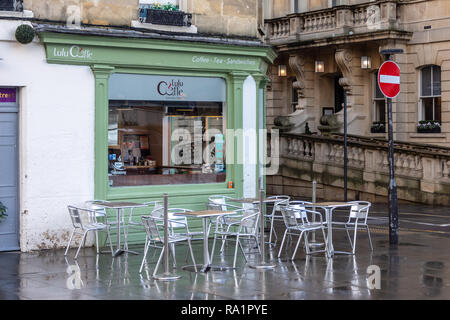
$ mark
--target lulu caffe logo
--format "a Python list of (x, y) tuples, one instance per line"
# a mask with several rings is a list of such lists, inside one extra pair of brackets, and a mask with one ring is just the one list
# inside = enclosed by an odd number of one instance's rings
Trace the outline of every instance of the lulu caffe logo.
[(183, 97), (185, 96), (183, 88), (184, 84), (181, 80), (173, 80), (170, 82), (162, 81), (158, 83), (157, 90), (159, 94), (163, 96), (174, 97)]
[(69, 57), (81, 59), (90, 59), (93, 57), (93, 53), (91, 50), (85, 49), (76, 45), (74, 45), (69, 49), (62, 48), (58, 50), (58, 49), (54, 48), (54, 52), (53, 52), (55, 57)]

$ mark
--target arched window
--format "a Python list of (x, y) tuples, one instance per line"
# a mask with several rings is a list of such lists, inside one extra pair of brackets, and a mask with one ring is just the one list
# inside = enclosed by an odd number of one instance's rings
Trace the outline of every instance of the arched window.
[(419, 115), (419, 121), (430, 121), (441, 122), (441, 68), (435, 65), (431, 65), (425, 67), (421, 69), (420, 74), (420, 92)]

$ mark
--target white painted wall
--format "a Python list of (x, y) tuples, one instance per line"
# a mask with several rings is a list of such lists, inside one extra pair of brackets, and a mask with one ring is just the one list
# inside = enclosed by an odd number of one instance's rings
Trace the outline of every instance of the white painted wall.
[(257, 176), (256, 172), (257, 168), (257, 119), (256, 93), (257, 94), (255, 81), (252, 76), (248, 76), (244, 82), (243, 87), (243, 133), (244, 137), (243, 142), (243, 147), (244, 163), (243, 167), (244, 173), (243, 175), (244, 179), (243, 197), (253, 197), (257, 196)]
[(15, 40), (14, 35), (17, 26), (25, 22), (0, 20), (0, 65), (0, 86), (15, 86), (20, 87), (19, 133), (20, 137), (20, 235), (22, 251), (65, 246), (71, 229), (71, 224), (67, 209), (67, 204), (79, 204), (93, 198), (94, 192), (94, 77), (89, 67), (82, 66), (52, 65), (47, 63), (44, 48), (36, 36), (33, 43), (24, 46)]

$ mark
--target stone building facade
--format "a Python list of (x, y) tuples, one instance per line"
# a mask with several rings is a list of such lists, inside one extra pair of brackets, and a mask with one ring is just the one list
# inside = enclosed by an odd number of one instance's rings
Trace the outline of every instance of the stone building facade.
[[(265, 9), (266, 41), (275, 47), (280, 55), (269, 72), (271, 79), (267, 94), (267, 123), (269, 127), (277, 127), (289, 133), (302, 134), (306, 132), (306, 123), (313, 134), (343, 133), (343, 96), (346, 89), (348, 108), (348, 132), (352, 135), (381, 141), (387, 139), (387, 118), (386, 101), (378, 89), (377, 70), (384, 61), (380, 51), (384, 49), (403, 49), (404, 53), (390, 56), (401, 68), (401, 92), (393, 102), (394, 139), (400, 143), (439, 146), (443, 154), (447, 154), (450, 141), (450, 2), (443, 0), (412, 1), (406, 0), (338, 0), (334, 1), (320, 0), (267, 1)], [(279, 176), (269, 178), (268, 184), (274, 193), (286, 193), (285, 184), (293, 195), (310, 196), (311, 181), (317, 177), (312, 171), (307, 179), (291, 173), (289, 179), (280, 172)], [(449, 157), (445, 156), (425, 173), (427, 180), (443, 176), (442, 190), (447, 190), (448, 175), (447, 170)], [(350, 185), (351, 192), (356, 191), (366, 192), (368, 198), (387, 194), (387, 185), (376, 192), (374, 187), (365, 190), (361, 184)], [(332, 192), (342, 199), (342, 178), (326, 186)], [(409, 160), (403, 163), (402, 157), (396, 154), (396, 162), (401, 167), (414, 167), (418, 163)], [(408, 196), (403, 199), (434, 203), (447, 203), (443, 201), (435, 201), (431, 195), (427, 201), (421, 201), (420, 197)], [(416, 183), (414, 187), (419, 193), (422, 187), (432, 194), (436, 188), (429, 189), (427, 183)], [(339, 168), (339, 175), (343, 177), (342, 164), (335, 163)], [(331, 139), (329, 143), (338, 145), (342, 143)], [(378, 155), (380, 163), (384, 162), (383, 155)], [(295, 185), (304, 184), (295, 191)], [(280, 73), (285, 67), (286, 73)]]
[[(67, 205), (85, 206), (87, 200), (131, 201), (140, 203), (162, 199), (163, 193), (168, 193), (171, 205), (196, 210), (205, 209), (208, 197), (213, 194), (225, 194), (235, 197), (254, 197), (261, 178), (258, 164), (238, 162), (237, 155), (255, 157), (264, 148), (254, 141), (233, 147), (233, 140), (242, 141), (240, 136), (228, 138), (226, 130), (239, 132), (264, 128), (264, 103), (267, 67), (275, 60), (275, 52), (262, 41), (263, 27), (262, 0), (160, 0), (0, 0), (0, 155), (2, 162), (0, 169), (0, 201), (8, 208), (6, 220), (0, 223), (0, 250), (34, 250), (65, 247), (73, 229)], [(193, 166), (174, 167), (171, 155), (177, 154), (169, 145), (176, 145), (179, 126), (173, 117), (187, 118), (192, 115), (193, 111), (200, 119), (194, 127), (203, 139), (193, 151), (203, 151), (203, 141), (214, 138), (215, 147), (223, 151), (214, 155), (214, 164), (206, 156)], [(178, 14), (155, 12), (155, 20), (147, 19), (144, 8), (157, 3), (179, 6)], [(15, 36), (19, 26), (29, 35), (35, 35), (31, 42), (20, 43)], [(144, 234), (140, 231), (129, 235), (130, 242), (143, 242)], [(135, 210), (132, 217), (138, 222), (143, 211)], [(224, 133), (214, 132), (219, 123)], [(194, 221), (191, 227), (200, 229), (200, 225)], [(86, 245), (92, 245), (94, 238), (88, 238)], [(231, 157), (226, 152), (237, 149)]]
[[(279, 57), (271, 72), (272, 83), (268, 107), (268, 123), (272, 123), (277, 116), (288, 115), (295, 128), (293, 132), (303, 132), (306, 121), (313, 131), (318, 131), (321, 116), (325, 113), (337, 113), (338, 118), (342, 121), (342, 90), (338, 80), (343, 78), (348, 94), (349, 134), (386, 138), (386, 133), (371, 132), (372, 123), (384, 122), (386, 113), (384, 100), (377, 91), (376, 72), (383, 60), (379, 51), (388, 48), (404, 49), (404, 53), (392, 57), (401, 67), (401, 93), (394, 101), (393, 109), (395, 139), (401, 141), (450, 146), (450, 55), (450, 4), (446, 0), (410, 1), (353, 1), (273, 1), (273, 6), (266, 9), (272, 16), (266, 20), (266, 40), (278, 49)], [(435, 120), (441, 127), (441, 132), (422, 133), (417, 127), (421, 120)], [(278, 65), (287, 65), (287, 77), (278, 77)], [(361, 57), (370, 57), (371, 66), (362, 69)], [(315, 72), (315, 61), (323, 61), (324, 69), (321, 73)]]

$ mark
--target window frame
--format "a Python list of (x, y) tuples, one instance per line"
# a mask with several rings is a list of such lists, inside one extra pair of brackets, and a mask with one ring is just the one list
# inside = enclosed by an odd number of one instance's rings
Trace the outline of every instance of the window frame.
[(384, 101), (385, 115), (387, 114), (387, 109), (386, 111), (387, 104), (387, 100), (385, 96), (378, 98), (377, 95), (377, 89), (379, 85), (378, 80), (378, 71), (373, 72), (372, 74), (375, 79), (372, 80), (372, 100), (373, 110), (372, 119), (372, 123), (378, 122), (382, 122), (386, 123), (387, 121), (386, 116), (383, 122), (379, 119), (379, 116), (377, 108), (377, 101)]
[[(437, 65), (425, 65), (420, 68), (419, 71), (418, 91), (419, 95), (418, 108), (418, 122), (425, 120), (436, 121), (436, 111), (435, 98), (442, 98), (442, 70), (441, 66)], [(427, 68), (431, 68), (431, 76), (430, 80), (431, 88), (431, 95), (429, 96), (422, 95), (423, 71)], [(434, 91), (433, 84), (435, 68), (439, 68), (441, 75), (441, 79), (440, 83), (441, 89), (441, 95), (434, 95)], [(433, 119), (425, 119), (425, 112), (424, 108), (423, 99), (430, 99), (431, 97), (433, 105), (432, 109), (433, 115)], [(442, 120), (438, 121), (441, 122)], [(442, 109), (442, 103), (441, 106)]]

